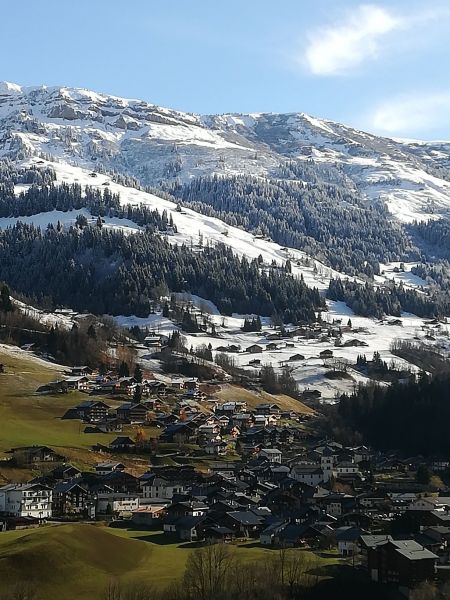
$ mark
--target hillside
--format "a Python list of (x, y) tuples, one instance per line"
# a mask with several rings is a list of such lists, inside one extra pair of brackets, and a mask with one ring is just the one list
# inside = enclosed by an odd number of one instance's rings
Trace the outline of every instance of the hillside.
[[(174, 543), (161, 544), (161, 532), (105, 528), (100, 525), (72, 524), (59, 526), (48, 526), (34, 530), (2, 533), (0, 541), (0, 594), (9, 584), (19, 581), (25, 564), (27, 571), (27, 582), (32, 589), (38, 588), (37, 600), (55, 600), (62, 597), (68, 600), (99, 600), (110, 582), (119, 581), (123, 586), (145, 584), (151, 589), (162, 591), (182, 575), (189, 554), (195, 549), (195, 545)], [(243, 543), (236, 546), (236, 558), (245, 561), (261, 560), (273, 554), (271, 550)], [(317, 559), (319, 566), (333, 565), (339, 561), (332, 557)]]
[[(50, 395), (39, 395), (35, 393), (38, 387), (61, 376), (62, 368), (40, 359), (29, 353), (1, 344), (0, 349), (0, 363), (4, 365), (5, 372), (0, 374), (0, 420), (2, 424), (0, 440), (0, 484), (18, 479), (26, 481), (32, 476), (38, 474), (26, 469), (17, 469), (1, 461), (8, 458), (6, 451), (13, 447), (36, 445), (46, 445), (52, 447), (80, 468), (90, 468), (105, 457), (89, 450), (96, 443), (108, 444), (117, 434), (83, 434), (84, 427), (79, 421), (61, 419), (65, 412), (78, 403), (86, 400), (86, 394), (74, 391), (68, 394)], [(112, 401), (111, 406), (116, 405), (118, 401)]]

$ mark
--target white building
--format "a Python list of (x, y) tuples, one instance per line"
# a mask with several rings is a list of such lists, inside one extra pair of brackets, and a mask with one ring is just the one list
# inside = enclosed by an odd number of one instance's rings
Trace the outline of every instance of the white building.
[(293, 466), (291, 472), (291, 476), (297, 481), (307, 484), (311, 486), (316, 486), (320, 484), (325, 481), (324, 476), (324, 471), (320, 466), (316, 465), (308, 465), (297, 465)]
[(46, 486), (39, 484), (26, 483), (28, 484), (10, 484), (0, 487), (0, 512), (3, 512), (13, 517), (30, 517), (40, 519), (45, 519), (51, 517), (52, 513), (52, 490)]
[(97, 501), (97, 509), (98, 513), (103, 514), (110, 512), (111, 513), (122, 515), (130, 513), (140, 508), (140, 497), (126, 494), (116, 493), (107, 493), (105, 494), (99, 494)]
[(153, 480), (144, 482), (141, 485), (143, 496), (143, 498), (147, 498), (154, 499), (158, 498), (171, 500), (175, 494), (184, 494), (187, 490), (186, 486), (180, 482), (167, 480), (160, 477), (155, 477)]

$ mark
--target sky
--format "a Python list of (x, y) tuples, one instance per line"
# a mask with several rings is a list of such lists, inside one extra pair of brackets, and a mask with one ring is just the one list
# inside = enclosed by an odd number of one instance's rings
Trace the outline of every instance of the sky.
[(81, 87), (125, 97), (143, 99), (156, 104), (186, 111), (206, 114), (229, 112), (303, 112), (345, 123), (361, 129), (388, 136), (427, 139), (450, 139), (450, 2), (446, 0), (395, 0), (365, 3), (351, 0), (172, 0), (164, 2), (151, 0), (38, 0), (0, 0), (2, 23), (0, 34), (0, 79), (24, 85), (60, 85)]

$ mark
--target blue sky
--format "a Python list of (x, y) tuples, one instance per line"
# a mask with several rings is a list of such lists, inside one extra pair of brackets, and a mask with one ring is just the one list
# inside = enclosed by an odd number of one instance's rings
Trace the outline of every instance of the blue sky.
[(450, 139), (450, 3), (445, 0), (397, 0), (363, 3), (352, 0), (175, 0), (166, 3), (149, 0), (77, 0), (73, 2), (58, 0), (0, 0), (2, 27), (0, 38), (0, 79), (27, 85), (63, 85), (83, 87), (127, 97), (141, 98), (154, 103), (187, 111), (204, 113), (269, 111), (276, 112), (302, 111), (386, 135), (432, 139)]

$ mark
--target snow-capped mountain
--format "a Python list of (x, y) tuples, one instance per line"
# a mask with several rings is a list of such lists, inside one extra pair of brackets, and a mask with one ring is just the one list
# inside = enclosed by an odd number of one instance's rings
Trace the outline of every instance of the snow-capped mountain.
[(60, 161), (94, 169), (99, 166), (134, 176), (144, 184), (153, 185), (174, 181), (185, 182), (203, 175), (250, 175), (277, 178), (280, 165), (289, 160), (325, 165), (336, 169), (371, 202), (384, 202), (392, 214), (402, 222), (434, 218), (448, 214), (450, 207), (450, 142), (420, 142), (395, 140), (374, 136), (331, 121), (314, 118), (302, 113), (282, 114), (261, 113), (200, 116), (163, 108), (138, 100), (129, 100), (86, 90), (62, 87), (22, 87), (15, 84), (0, 83), (0, 156), (21, 159), (35, 155), (58, 157)]
[[(291, 162), (317, 172), (319, 179), (352, 190), (353, 212), (364, 211), (373, 203), (383, 203), (401, 223), (446, 217), (450, 209), (450, 142), (424, 142), (385, 139), (332, 122), (302, 114), (234, 114), (199, 116), (163, 108), (137, 100), (129, 100), (80, 89), (53, 87), (26, 88), (4, 82), (0, 87), (0, 159), (8, 158), (21, 167), (53, 171), (56, 185), (75, 183), (101, 193), (106, 189), (119, 197), (121, 206), (142, 206), (169, 215), (174, 228), (162, 233), (170, 244), (183, 245), (200, 253), (201, 247), (223, 244), (230, 247), (237, 256), (260, 260), (265, 269), (269, 264), (284, 268), (289, 260), (290, 272), (325, 295), (331, 279), (348, 275), (361, 284), (365, 276), (349, 261), (336, 270), (325, 254), (309, 250), (329, 242), (339, 245), (346, 236), (337, 239), (333, 230), (324, 243), (317, 234), (317, 245), (305, 246), (278, 239), (278, 243), (253, 230), (192, 209), (192, 205), (177, 206), (176, 200), (158, 192), (149, 193), (113, 176), (112, 171), (132, 176), (145, 185), (166, 187), (172, 183), (189, 183), (202, 176), (219, 175), (225, 177), (245, 175), (276, 181), (287, 177), (282, 167)], [(432, 324), (426, 319), (402, 312), (401, 321), (359, 316), (341, 301), (327, 301), (324, 321), (345, 323), (351, 318), (354, 330), (343, 334), (341, 347), (335, 349), (332, 339), (297, 340), (288, 347), (265, 352), (265, 360), (279, 368), (288, 361), (301, 389), (313, 386), (322, 391), (324, 398), (332, 399), (337, 391), (349, 390), (360, 377), (356, 372), (346, 381), (331, 381), (325, 377), (326, 367), (318, 356), (320, 351), (332, 350), (337, 358), (354, 363), (364, 344), (368, 357), (376, 350), (387, 363), (393, 360), (402, 367), (409, 363), (391, 353), (391, 344), (399, 338), (428, 342), (448, 354), (448, 324)], [(78, 208), (13, 211), (0, 217), (1, 231), (19, 221), (46, 228), (48, 222), (68, 228), (81, 216), (94, 224), (97, 217), (82, 205)], [(268, 330), (258, 335), (242, 333), (243, 315), (225, 316), (212, 312), (220, 338), (188, 336), (189, 346), (209, 342), (214, 349), (237, 341), (244, 348), (256, 342), (266, 347)], [(398, 262), (399, 258), (380, 261), (380, 272), (369, 281), (376, 286), (390, 285), (391, 280), (425, 297), (430, 284), (411, 270), (418, 262)], [(167, 324), (161, 315), (136, 316), (128, 314), (115, 316), (121, 324), (175, 328), (174, 322)], [(71, 324), (72, 316), (46, 312), (16, 301), (19, 310), (46, 323)], [(131, 234), (146, 228), (130, 219), (106, 214), (103, 219), (104, 226)], [(15, 195), (30, 188), (30, 183), (14, 182)], [(249, 356), (244, 353), (236, 359), (242, 368), (249, 368)], [(361, 228), (355, 226), (354, 235), (366, 236), (367, 219)], [(325, 220), (328, 207), (318, 210), (319, 219)], [(382, 233), (378, 224), (374, 234), (377, 245)], [(300, 177), (293, 168), (288, 178)], [(210, 298), (197, 298), (203, 306)], [(386, 244), (387, 252), (396, 245)], [(392, 222), (389, 217), (379, 223)]]

